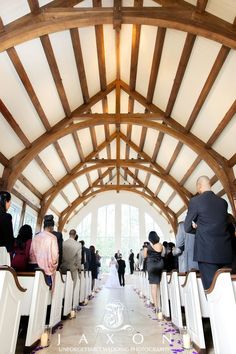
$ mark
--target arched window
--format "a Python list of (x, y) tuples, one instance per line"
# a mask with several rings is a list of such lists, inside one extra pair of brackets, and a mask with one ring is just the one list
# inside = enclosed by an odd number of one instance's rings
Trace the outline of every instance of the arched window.
[(160, 242), (164, 242), (165, 241), (164, 236), (160, 228), (153, 218), (147, 213), (145, 213), (145, 227), (147, 238), (150, 231), (156, 231), (157, 233), (160, 238)]
[(77, 232), (79, 240), (84, 240), (86, 248), (90, 246), (91, 234), (91, 222), (92, 216), (90, 212), (80, 223), (77, 228)]
[(139, 222), (139, 209), (130, 205), (126, 204), (122, 204), (121, 209), (121, 250), (123, 258), (124, 259), (128, 259), (130, 251), (130, 249), (132, 249), (135, 255), (135, 259), (138, 252), (140, 248), (140, 238), (139, 231), (140, 227)]

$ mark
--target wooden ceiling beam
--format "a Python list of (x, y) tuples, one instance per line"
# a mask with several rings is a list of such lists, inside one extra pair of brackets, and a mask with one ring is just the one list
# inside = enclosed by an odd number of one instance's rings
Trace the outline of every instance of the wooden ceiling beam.
[(32, 85), (25, 70), (15, 49), (16, 48), (9, 48), (7, 51), (9, 57), (21, 81), (33, 105), (44, 127), (47, 131), (49, 131), (51, 127), (43, 109), (38, 98)]
[[(193, 134), (187, 134), (167, 126), (151, 121), (141, 121), (137, 119), (127, 118), (120, 121), (121, 124), (131, 124), (144, 126), (168, 134), (187, 145), (206, 161), (206, 162), (212, 169), (220, 180), (227, 193), (228, 196), (232, 203), (232, 196), (234, 193), (234, 187), (231, 182), (232, 176), (228, 165), (224, 159), (218, 155), (217, 159), (212, 149), (206, 149), (204, 143), (194, 137)], [(10, 162), (7, 170), (9, 173), (6, 179), (6, 174), (4, 175), (9, 187), (25, 167), (32, 159), (37, 154), (44, 148), (54, 141), (77, 130), (81, 130), (93, 125), (116, 124), (118, 120), (114, 119), (109, 119), (93, 119), (76, 124), (67, 126), (65, 129), (48, 134), (47, 140), (33, 145), (33, 147), (29, 149), (26, 155), (22, 159), (17, 161), (17, 168), (14, 164), (12, 159)], [(233, 203), (231, 208), (234, 208)]]
[(12, 195), (13, 194), (18, 198), (24, 202), (34, 210), (38, 213), (40, 209), (31, 202), (28, 198), (23, 195), (18, 191), (15, 189), (13, 189), (12, 191)]
[(202, 13), (204, 13), (208, 2), (208, 0), (197, 0), (196, 9), (197, 12), (201, 14)]
[[(0, 34), (0, 52), (24, 42), (47, 34), (78, 27), (107, 24), (113, 24), (113, 19), (114, 13), (113, 8), (57, 8), (50, 8), (40, 9), (40, 13), (34, 14), (30, 13), (11, 23), (4, 26), (4, 30)], [(171, 7), (145, 7), (141, 9), (137, 7), (121, 7), (121, 20), (123, 24), (146, 25), (151, 25), (166, 28), (170, 28), (191, 33), (197, 35), (216, 41), (230, 48), (236, 49), (236, 34), (232, 24), (225, 21), (215, 16), (205, 12), (201, 14), (196, 12), (196, 7), (181, 7), (174, 9)]]
[(22, 174), (21, 174), (18, 179), (22, 184), (26, 187), (37, 197), (41, 200), (43, 196), (42, 193), (40, 193), (28, 179)]
[[(71, 207), (61, 213), (59, 221), (59, 230), (63, 229), (66, 222), (73, 211), (76, 208), (85, 200), (99, 194), (99, 193), (103, 193), (107, 191), (115, 191), (117, 190), (117, 186), (109, 185), (105, 185), (100, 189), (90, 193), (81, 198), (79, 198), (74, 202), (72, 203)], [(124, 186), (126, 185), (122, 185), (121, 187), (120, 185), (120, 190), (128, 191), (134, 193), (135, 193), (146, 198), (156, 204), (163, 212), (166, 216), (168, 220), (174, 231), (175, 233), (176, 231), (176, 226), (173, 220), (163, 207), (163, 210), (160, 202), (158, 199), (153, 200), (153, 198), (149, 195), (137, 190), (136, 188), (130, 189), (131, 188)]]
[(228, 162), (230, 167), (233, 167), (236, 163), (236, 153), (230, 158), (229, 162)]
[(164, 28), (159, 27), (157, 31), (154, 52), (152, 62), (151, 72), (150, 74), (148, 90), (147, 95), (147, 102), (150, 103), (152, 102), (155, 89), (159, 70), (161, 59), (164, 43), (166, 31), (166, 29)]

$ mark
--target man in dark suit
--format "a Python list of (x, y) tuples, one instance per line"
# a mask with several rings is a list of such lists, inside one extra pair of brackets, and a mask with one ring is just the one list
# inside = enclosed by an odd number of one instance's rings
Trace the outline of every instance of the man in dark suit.
[(133, 274), (134, 270), (134, 254), (131, 248), (129, 258), (130, 270), (130, 274)]
[(205, 176), (200, 176), (197, 181), (197, 191), (199, 195), (195, 196), (190, 200), (188, 212), (185, 221), (185, 232), (190, 233), (196, 233), (194, 249), (194, 261), (198, 261), (199, 268), (201, 275), (204, 289), (208, 289), (210, 286), (216, 271), (222, 267), (230, 265), (232, 261), (232, 249), (230, 236), (227, 230), (227, 220), (228, 216), (227, 211), (228, 206), (226, 201), (214, 194), (211, 190), (210, 179)]
[(121, 253), (117, 261), (118, 263), (118, 271), (119, 281), (121, 286), (125, 286), (125, 279), (124, 277), (126, 265), (125, 261), (122, 258), (122, 256)]

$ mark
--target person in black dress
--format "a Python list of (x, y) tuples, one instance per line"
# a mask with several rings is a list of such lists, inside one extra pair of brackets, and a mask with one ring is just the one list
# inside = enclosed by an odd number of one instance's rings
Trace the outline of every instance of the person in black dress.
[(14, 238), (12, 222), (12, 218), (11, 214), (8, 214), (7, 211), (9, 209), (11, 202), (11, 195), (9, 192), (5, 191), (0, 191), (0, 247), (6, 247), (7, 251), (7, 252), (11, 252), (13, 249), (15, 239)]
[(118, 265), (118, 271), (119, 281), (121, 286), (125, 286), (125, 277), (124, 277), (126, 265), (125, 261), (122, 259), (122, 255), (120, 254), (118, 261), (117, 259)]
[(134, 254), (131, 248), (129, 258), (130, 270), (130, 274), (133, 274), (134, 270)]
[(144, 249), (144, 256), (147, 260), (147, 267), (149, 284), (151, 285), (151, 289), (152, 297), (154, 304), (156, 313), (157, 312), (158, 312), (160, 308), (160, 289), (161, 273), (164, 267), (164, 263), (162, 258), (163, 246), (159, 241), (161, 240), (155, 231), (151, 231), (149, 234), (149, 240), (150, 244), (147, 245)]
[(94, 290), (95, 280), (96, 278), (97, 280), (98, 273), (97, 264), (97, 260), (95, 251), (95, 247), (94, 246), (90, 246), (90, 253), (91, 255), (89, 265), (89, 271), (91, 271), (92, 277), (92, 284), (91, 288), (92, 292)]

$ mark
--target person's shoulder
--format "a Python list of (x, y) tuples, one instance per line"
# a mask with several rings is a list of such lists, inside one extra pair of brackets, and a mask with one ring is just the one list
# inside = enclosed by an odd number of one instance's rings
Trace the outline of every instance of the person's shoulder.
[(5, 212), (1, 212), (0, 214), (0, 218), (3, 218), (1, 219), (11, 221), (12, 219), (12, 215), (9, 213)]

